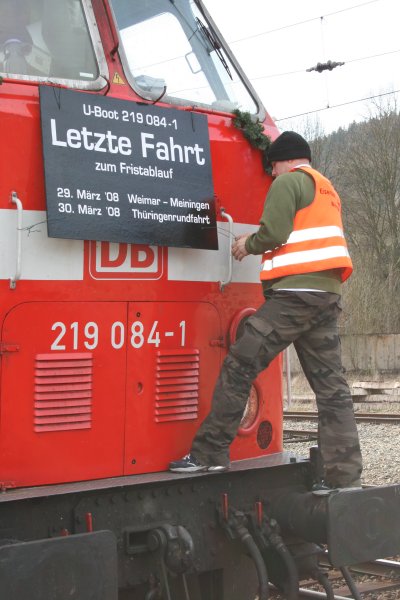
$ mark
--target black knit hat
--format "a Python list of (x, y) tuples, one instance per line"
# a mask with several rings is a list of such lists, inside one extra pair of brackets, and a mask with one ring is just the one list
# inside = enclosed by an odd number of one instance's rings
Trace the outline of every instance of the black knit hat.
[(297, 133), (292, 131), (284, 131), (270, 146), (267, 155), (269, 163), (299, 158), (305, 158), (311, 161), (311, 150), (309, 145), (303, 137)]

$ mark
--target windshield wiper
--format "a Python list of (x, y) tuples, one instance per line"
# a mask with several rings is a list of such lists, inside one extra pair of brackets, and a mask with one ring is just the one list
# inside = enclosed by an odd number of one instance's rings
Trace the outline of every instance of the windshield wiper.
[(215, 35), (210, 28), (205, 25), (197, 16), (195, 19), (199, 30), (203, 37), (206, 41), (211, 47), (211, 51), (215, 51), (223, 66), (231, 79), (232, 81), (233, 78), (228, 65), (221, 51), (222, 47)]

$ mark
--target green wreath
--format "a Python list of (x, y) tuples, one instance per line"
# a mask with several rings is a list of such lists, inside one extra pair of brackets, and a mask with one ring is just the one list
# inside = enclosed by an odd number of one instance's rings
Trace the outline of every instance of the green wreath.
[(264, 170), (269, 174), (271, 174), (271, 167), (268, 162), (267, 157), (267, 153), (271, 143), (270, 137), (265, 134), (262, 125), (259, 120), (255, 120), (249, 112), (243, 112), (236, 108), (232, 113), (236, 116), (233, 120), (233, 125), (242, 132), (251, 145), (262, 152), (263, 164)]

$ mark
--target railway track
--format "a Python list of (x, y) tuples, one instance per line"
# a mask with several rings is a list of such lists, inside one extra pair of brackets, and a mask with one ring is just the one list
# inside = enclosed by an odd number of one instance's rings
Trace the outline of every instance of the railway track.
[[(365, 413), (355, 412), (356, 421), (361, 422), (361, 421), (373, 423), (373, 422), (388, 423), (400, 423), (400, 414), (396, 413)], [(315, 411), (284, 411), (284, 419), (293, 420), (308, 420), (312, 421), (317, 420), (319, 414)]]
[(317, 429), (302, 430), (290, 429), (283, 429), (283, 437), (285, 442), (302, 442), (316, 440), (318, 436), (317, 433)]
[[(348, 600), (352, 598), (359, 600), (366, 597), (376, 600), (386, 597), (385, 593), (390, 593), (390, 598), (400, 598), (400, 562), (393, 560), (379, 560), (352, 566), (342, 570), (334, 569), (327, 560), (322, 560), (319, 565), (326, 570), (329, 592), (329, 597), (326, 590), (320, 592), (321, 586), (315, 586), (315, 582), (303, 582), (299, 590), (299, 597), (335, 600)], [(270, 597), (277, 600), (283, 598), (274, 587)]]

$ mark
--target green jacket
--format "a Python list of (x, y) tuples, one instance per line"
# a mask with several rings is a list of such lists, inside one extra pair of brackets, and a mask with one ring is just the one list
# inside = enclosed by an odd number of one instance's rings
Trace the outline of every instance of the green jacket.
[[(285, 243), (293, 229), (293, 223), (296, 212), (309, 205), (313, 201), (315, 193), (314, 181), (307, 173), (298, 170), (278, 176), (271, 185), (265, 203), (259, 229), (246, 240), (246, 250), (251, 254), (263, 254), (266, 250), (271, 250)], [(299, 275), (292, 275), (262, 282), (264, 294), (266, 295), (270, 289), (314, 289), (341, 294), (341, 280), (338, 270), (326, 270), (317, 272)]]

